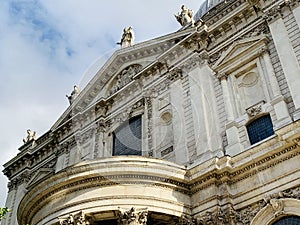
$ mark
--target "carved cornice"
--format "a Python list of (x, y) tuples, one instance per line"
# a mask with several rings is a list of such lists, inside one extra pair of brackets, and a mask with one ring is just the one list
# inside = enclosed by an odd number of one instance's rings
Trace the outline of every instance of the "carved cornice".
[(240, 30), (239, 32), (240, 34), (230, 39), (228, 39), (227, 44), (220, 48), (218, 46), (218, 50), (210, 50), (209, 58), (208, 63), (212, 66), (218, 61), (229, 48), (238, 42), (242, 42), (244, 40), (254, 38), (256, 37), (261, 39), (266, 38), (268, 38), (270, 31), (266, 22), (260, 22), (254, 27), (249, 30), (245, 30), (249, 28), (248, 27), (244, 30)]
[(203, 20), (208, 23), (206, 24), (209, 26), (219, 21), (225, 20), (223, 19), (228, 16), (229, 13), (233, 11), (237, 8), (241, 6), (246, 0), (233, 0), (230, 1), (226, 0), (228, 1), (219, 2), (221, 3), (215, 6), (210, 10), (208, 11), (210, 12), (205, 14), (207, 15), (204, 15)]
[(264, 15), (264, 19), (265, 19), (270, 23), (282, 17), (281, 11), (281, 7), (278, 5), (276, 5), (274, 6), (266, 11), (265, 11)]
[(247, 0), (248, 3), (253, 6), (260, 7), (261, 7), (260, 2), (260, 0)]
[(178, 68), (179, 68), (183, 71), (189, 71), (193, 69), (198, 66), (199, 67), (203, 65), (208, 62), (209, 57), (207, 52), (205, 51), (204, 51), (199, 54), (200, 53), (195, 53), (188, 58), (179, 65)]
[(285, 1), (285, 5), (290, 7), (291, 9), (292, 10), (298, 6), (299, 6), (300, 2), (299, 0), (285, 0), (284, 3)]
[(296, 7), (299, 6), (299, 0), (284, 0), (282, 1), (278, 1), (273, 5), (266, 10), (265, 9), (264, 15), (264, 19), (265, 19), (270, 23), (271, 23), (276, 20), (283, 17), (282, 12), (285, 7), (287, 7), (292, 10)]
[[(228, 177), (228, 184), (231, 185), (245, 179), (251, 177), (260, 172), (273, 167), (290, 159), (300, 155), (300, 151), (298, 150), (299, 146), (296, 144), (283, 149), (263, 158), (258, 161), (252, 162), (248, 164), (237, 170), (231, 171), (222, 171), (211, 173), (192, 183), (190, 187), (192, 194), (196, 193), (210, 186), (214, 185), (218, 185), (218, 180), (221, 180), (222, 177)], [(252, 169), (256, 167), (256, 171)]]

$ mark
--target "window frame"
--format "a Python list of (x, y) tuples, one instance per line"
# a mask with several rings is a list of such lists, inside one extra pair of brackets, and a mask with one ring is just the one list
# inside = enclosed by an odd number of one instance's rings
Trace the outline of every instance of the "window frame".
[[(248, 139), (251, 145), (254, 145), (274, 135), (275, 134), (273, 122), (271, 117), (269, 113), (265, 114), (262, 114), (250, 120), (245, 126), (247, 131)], [(261, 124), (257, 124), (256, 126), (263, 127), (265, 127), (265, 125), (269, 125), (263, 130), (258, 130), (260, 129), (253, 127), (253, 128), (250, 126), (255, 126), (255, 123), (257, 123), (264, 119), (265, 118), (269, 119), (267, 120), (268, 123), (262, 122)], [(257, 132), (261, 132), (258, 134), (253, 133), (255, 130), (252, 131), (251, 129), (256, 129), (256, 133)], [(259, 135), (263, 137), (256, 136)]]
[[(112, 156), (127, 156), (131, 155), (136, 156), (143, 156), (143, 116), (140, 114), (132, 117), (120, 124), (119, 125), (112, 133)], [(130, 148), (127, 149), (130, 151), (136, 151), (139, 153), (137, 154), (130, 154), (130, 152), (127, 154), (122, 154), (122, 150), (121, 149), (118, 153), (116, 150), (116, 140), (120, 141), (119, 142), (120, 146), (125, 148), (128, 147), (119, 140), (118, 140), (117, 135), (116, 133), (118, 132), (122, 132), (123, 129), (128, 129), (128, 126), (131, 131), (130, 124), (131, 124), (131, 120), (133, 124), (134, 123), (137, 121), (138, 121), (140, 129), (139, 132), (139, 137), (137, 137), (139, 140), (139, 149), (137, 150)], [(135, 135), (134, 135), (135, 137), (137, 136)]]

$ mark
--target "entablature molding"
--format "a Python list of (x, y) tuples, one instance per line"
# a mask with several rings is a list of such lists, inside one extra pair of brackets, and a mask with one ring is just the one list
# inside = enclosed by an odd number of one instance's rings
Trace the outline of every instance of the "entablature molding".
[(209, 13), (205, 14), (202, 18), (203, 21), (209, 26), (215, 24), (216, 26), (221, 23), (221, 21), (227, 20), (233, 15), (240, 14), (239, 12), (243, 11), (245, 8), (249, 8), (249, 4), (244, 0), (231, 0), (229, 1), (224, 1), (215, 6), (211, 9), (210, 8)]
[(283, 18), (283, 13), (285, 9), (291, 10), (295, 9), (300, 4), (299, 0), (280, 0), (276, 1), (273, 1), (272, 4), (267, 7), (263, 10), (264, 12), (263, 18), (264, 16), (264, 18), (269, 24), (281, 18)]

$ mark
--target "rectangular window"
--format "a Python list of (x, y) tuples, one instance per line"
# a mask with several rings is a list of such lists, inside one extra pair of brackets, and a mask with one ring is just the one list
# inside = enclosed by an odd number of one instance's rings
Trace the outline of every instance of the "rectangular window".
[(274, 134), (273, 126), (271, 118), (269, 115), (265, 115), (255, 120), (249, 124), (247, 126), (248, 135), (250, 140), (250, 144), (254, 144)]
[(114, 156), (123, 155), (142, 155), (142, 121), (141, 116), (137, 116), (137, 117), (132, 118), (125, 122), (118, 128), (115, 131), (113, 137), (113, 154)]

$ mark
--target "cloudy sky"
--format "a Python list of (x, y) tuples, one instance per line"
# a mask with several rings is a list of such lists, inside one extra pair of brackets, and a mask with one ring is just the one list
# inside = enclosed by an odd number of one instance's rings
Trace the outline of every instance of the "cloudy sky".
[[(107, 1), (99, 0), (0, 0), (0, 75), (1, 79), (0, 86), (0, 121), (1, 127), (0, 144), (2, 157), (0, 158), (1, 166), (16, 155), (28, 128), (36, 131), (38, 136), (48, 131), (54, 123), (68, 106), (68, 101), (65, 95), (70, 93), (75, 83), (82, 89), (91, 77), (89, 70), (94, 62), (104, 62), (115, 50), (119, 48), (116, 44), (120, 39), (124, 26), (133, 26), (137, 43), (177, 31), (181, 27), (172, 14), (180, 11), (180, 6), (184, 4), (196, 12), (203, 0), (111, 0)], [(1, 172), (0, 177), (0, 206), (5, 205), (7, 179)]]

